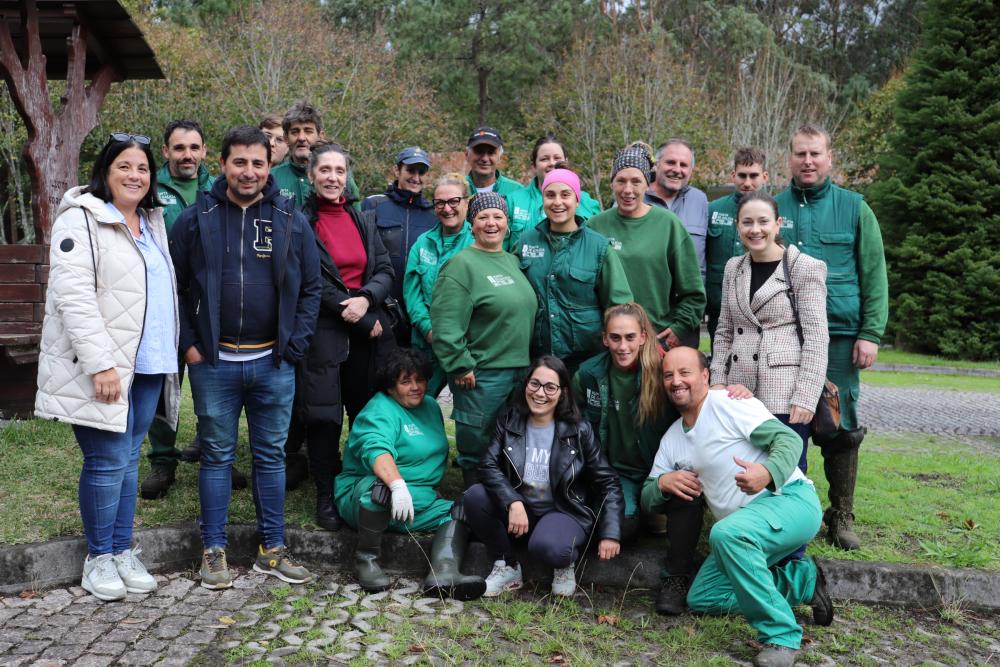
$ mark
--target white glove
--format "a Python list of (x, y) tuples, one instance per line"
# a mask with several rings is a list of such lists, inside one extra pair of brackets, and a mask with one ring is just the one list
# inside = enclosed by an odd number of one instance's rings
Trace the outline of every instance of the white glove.
[(389, 486), (391, 493), (391, 513), (392, 519), (402, 523), (412, 523), (414, 519), (414, 509), (411, 495), (404, 480), (401, 478), (392, 482)]

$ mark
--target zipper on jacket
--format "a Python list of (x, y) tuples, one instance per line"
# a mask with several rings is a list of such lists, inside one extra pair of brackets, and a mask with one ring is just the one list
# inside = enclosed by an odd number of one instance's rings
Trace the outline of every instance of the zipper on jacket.
[[(584, 499), (580, 498), (578, 495), (571, 491), (575, 478), (575, 468), (571, 462), (570, 466), (571, 472), (571, 478), (568, 486), (567, 487), (567, 493), (584, 507), (594, 518), (596, 523), (597, 516), (589, 506)], [(578, 442), (577, 449), (583, 454)]]
[(523, 480), (520, 473), (518, 471), (517, 467), (507, 452), (506, 448), (503, 449), (504, 454), (510, 464), (513, 471), (518, 477), (518, 484), (511, 488), (519, 488), (523, 484)]
[(239, 256), (240, 260), (240, 313), (236, 344), (238, 352), (241, 344), (244, 318), (245, 298), (244, 258), (245, 238), (245, 219), (247, 209), (242, 209), (241, 217), (240, 246)]

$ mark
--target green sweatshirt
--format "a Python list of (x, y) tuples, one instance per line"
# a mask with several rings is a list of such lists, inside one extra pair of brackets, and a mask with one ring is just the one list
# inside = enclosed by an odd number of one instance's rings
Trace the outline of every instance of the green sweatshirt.
[(337, 488), (350, 490), (359, 479), (373, 475), (374, 460), (384, 454), (390, 454), (400, 474), (408, 485), (434, 487), (440, 482), (446, 469), (448, 442), (445, 432), (442, 413), (435, 399), (427, 395), (420, 405), (411, 409), (405, 408), (384, 392), (378, 392), (364, 407), (352, 424), (344, 453), (343, 468), (337, 479)]
[(168, 232), (182, 211), (189, 206), (194, 204), (198, 191), (210, 192), (215, 179), (211, 177), (203, 161), (199, 166), (197, 177), (197, 184), (190, 198), (184, 195), (190, 190), (182, 188), (170, 173), (168, 164), (163, 164), (157, 173), (157, 195), (164, 208), (163, 213), (165, 225)]
[[(272, 169), (270, 173), (280, 190), (282, 195), (294, 199), (297, 207), (301, 209), (314, 190), (308, 178), (305, 167), (298, 166), (290, 158)], [(354, 201), (354, 207), (360, 211), (360, 195), (358, 187), (351, 173), (349, 173), (346, 190), (347, 195)]]
[[(491, 191), (505, 196), (524, 187), (523, 184), (503, 175), (498, 169), (495, 174), (496, 179), (492, 187)], [(472, 178), (471, 173), (467, 177), (467, 182), (475, 195), (477, 188)]]
[(412, 327), (412, 341), (414, 346), (429, 351), (431, 346), (426, 342), (426, 334), (432, 330), (430, 310), (434, 286), (442, 266), (453, 256), (473, 243), (470, 224), (466, 221), (457, 234), (444, 237), (440, 223), (430, 230), (420, 235), (412, 246), (407, 259), (403, 282), (403, 297)]
[(879, 343), (886, 327), (888, 316), (888, 284), (884, 249), (880, 229), (875, 215), (860, 194), (833, 185), (828, 177), (823, 184), (810, 188), (800, 188), (793, 184), (776, 197), (781, 218), (781, 234), (788, 244), (796, 244), (802, 252), (827, 262), (827, 311), (829, 334), (833, 336), (848, 336)]
[[(507, 195), (510, 237), (505, 245), (509, 248), (516, 248), (521, 234), (527, 229), (532, 229), (546, 217), (543, 208), (543, 198), (537, 179), (532, 179), (529, 184)], [(600, 203), (595, 200), (586, 192), (581, 192), (581, 198), (575, 215), (584, 222), (602, 211)]]
[[(768, 459), (762, 463), (772, 477), (772, 482), (766, 487), (772, 491), (783, 486), (797, 465), (802, 452), (802, 440), (800, 436), (777, 419), (768, 419), (750, 433), (750, 440), (753, 445), (768, 452)], [(640, 502), (643, 512), (650, 513), (664, 511), (666, 503), (672, 496), (665, 496), (658, 486), (658, 477), (649, 476), (643, 483)]]
[(614, 250), (618, 251), (636, 301), (645, 308), (657, 333), (670, 327), (677, 336), (682, 337), (694, 332), (700, 327), (705, 307), (705, 293), (698, 259), (691, 238), (680, 219), (673, 213), (656, 206), (651, 206), (649, 212), (639, 218), (626, 218), (621, 216), (618, 208), (613, 208), (597, 215), (588, 222), (588, 227), (608, 237)]
[(736, 229), (737, 203), (736, 192), (712, 201), (709, 206), (709, 223), (706, 240), (706, 288), (708, 324), (710, 335), (714, 336), (721, 308), (721, 295), (725, 266), (729, 259), (735, 256), (741, 255), (745, 252)]
[(517, 258), (506, 252), (489, 252), (470, 246), (453, 256), (441, 270), (434, 288), (431, 309), (431, 319), (434, 324), (433, 351), (448, 375), (462, 375), (478, 368), (489, 369), (521, 368), (530, 364), (529, 348), (537, 306), (537, 298), (528, 281), (521, 273)]

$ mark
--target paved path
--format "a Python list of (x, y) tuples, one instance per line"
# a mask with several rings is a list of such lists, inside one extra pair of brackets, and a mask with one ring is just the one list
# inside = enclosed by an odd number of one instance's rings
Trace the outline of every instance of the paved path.
[(943, 434), (1000, 436), (1000, 395), (987, 393), (886, 387), (862, 384), (862, 395), (858, 408), (860, 422), (875, 431), (901, 431)]
[[(748, 664), (755, 650), (750, 629), (741, 621), (684, 616), (668, 618), (650, 615), (650, 591), (579, 593), (572, 602), (546, 600), (545, 586), (520, 592), (501, 602), (459, 602), (418, 597), (416, 582), (399, 578), (391, 591), (372, 595), (362, 593), (349, 575), (328, 571), (312, 587), (291, 587), (257, 573), (241, 574), (230, 591), (208, 592), (183, 573), (160, 577), (160, 589), (148, 596), (130, 595), (125, 602), (104, 603), (76, 588), (54, 590), (35, 598), (0, 598), (0, 665), (68, 665), (97, 667), (111, 664), (160, 666), (267, 663), (381, 664), (552, 664), (595, 665), (660, 664), (669, 656), (674, 663)], [(1000, 657), (1000, 620), (995, 616), (977, 616), (952, 610), (951, 615), (838, 606), (838, 619), (830, 629), (816, 628), (802, 614), (810, 665), (863, 664), (989, 664)], [(611, 625), (597, 622), (601, 614), (612, 614)]]

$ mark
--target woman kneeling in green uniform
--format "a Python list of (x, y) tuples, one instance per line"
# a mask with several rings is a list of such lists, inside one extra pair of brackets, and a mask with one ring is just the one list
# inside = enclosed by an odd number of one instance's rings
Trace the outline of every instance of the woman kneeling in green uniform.
[(391, 584), (378, 562), (381, 551), (382, 533), (388, 529), (402, 533), (436, 530), (431, 553), (431, 571), (424, 583), (424, 595), (444, 595), (463, 600), (479, 598), (486, 588), (482, 578), (462, 575), (459, 570), (468, 540), (469, 529), (453, 511), (453, 502), (438, 497), (436, 489), (444, 474), (448, 448), (441, 411), (436, 401), (427, 395), (427, 382), (432, 369), (425, 356), (416, 349), (396, 348), (377, 374), (378, 392), (355, 418), (345, 450), (343, 470), (336, 478), (335, 497), (340, 514), (347, 523), (359, 531), (354, 563), (360, 585), (367, 591), (383, 591)]

